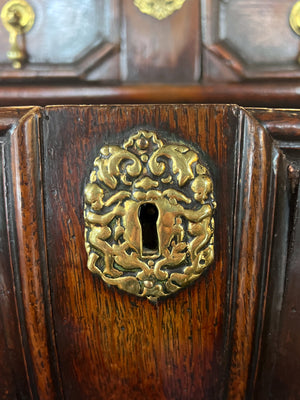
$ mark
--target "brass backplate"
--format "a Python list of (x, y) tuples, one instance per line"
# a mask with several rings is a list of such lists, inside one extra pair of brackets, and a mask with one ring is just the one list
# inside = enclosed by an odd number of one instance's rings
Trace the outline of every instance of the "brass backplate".
[(94, 167), (85, 190), (85, 242), (88, 255), (88, 268), (93, 272), (100, 275), (105, 282), (133, 294), (153, 301), (176, 292), (196, 280), (212, 262), (214, 257), (214, 214), (216, 203), (214, 198), (212, 178), (198, 151), (181, 141), (169, 143), (155, 132), (140, 130), (124, 141), (122, 145), (103, 145), (94, 163)]
[(142, 13), (149, 15), (159, 20), (163, 19), (169, 16), (175, 12), (175, 11), (180, 9), (185, 1), (186, 0), (134, 0), (134, 3), (139, 9)]
[(25, 42), (23, 39), (21, 47), (18, 41), (18, 35), (22, 35), (29, 31), (32, 27), (34, 23), (35, 17), (34, 11), (30, 5), (24, 0), (9, 0), (3, 7), (1, 11), (1, 18), (4, 26), (9, 33), (9, 37), (10, 49), (7, 53), (7, 57), (12, 61), (12, 66), (17, 69), (21, 68), (23, 63), (27, 60), (27, 54), (25, 48)]
[(35, 17), (34, 11), (30, 5), (26, 1), (22, 0), (10, 0), (4, 5), (1, 11), (1, 18), (4, 26), (9, 32), (13, 32), (17, 34), (22, 34), (28, 32), (32, 27), (34, 23)]

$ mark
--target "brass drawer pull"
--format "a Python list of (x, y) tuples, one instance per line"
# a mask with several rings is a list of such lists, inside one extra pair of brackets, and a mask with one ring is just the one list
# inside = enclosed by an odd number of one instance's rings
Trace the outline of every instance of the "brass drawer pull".
[(11, 46), (10, 50), (7, 52), (7, 56), (12, 62), (13, 68), (20, 69), (27, 57), (24, 43), (20, 48), (18, 41), (18, 35), (22, 35), (29, 31), (32, 27), (34, 23), (35, 17), (34, 12), (32, 8), (26, 1), (22, 0), (9, 0), (3, 7), (1, 11), (1, 18), (4, 26), (10, 34), (9, 38), (9, 42)]

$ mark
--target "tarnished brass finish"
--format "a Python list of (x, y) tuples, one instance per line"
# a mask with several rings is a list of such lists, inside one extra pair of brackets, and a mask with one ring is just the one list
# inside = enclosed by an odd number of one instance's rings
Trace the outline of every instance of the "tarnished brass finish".
[(134, 0), (134, 4), (138, 7), (141, 12), (149, 15), (159, 20), (163, 19), (171, 15), (177, 10), (181, 8), (185, 0)]
[(11, 46), (10, 50), (7, 52), (7, 56), (12, 62), (13, 67), (17, 69), (21, 68), (22, 64), (27, 58), (25, 49), (20, 47), (18, 43), (18, 35), (22, 35), (29, 31), (32, 27), (34, 23), (35, 17), (34, 12), (32, 8), (26, 1), (22, 0), (9, 0), (3, 7), (1, 11), (1, 18), (4, 26), (10, 34), (9, 38), (9, 42)]
[(173, 293), (197, 279), (214, 258), (214, 221), (213, 216), (216, 205), (213, 193), (213, 183), (209, 173), (196, 151), (182, 142), (165, 144), (154, 132), (140, 130), (121, 145), (106, 145), (101, 148), (99, 156), (95, 159), (89, 182), (85, 188), (85, 239), (88, 256), (88, 268), (101, 276), (104, 281), (126, 291), (153, 301)]

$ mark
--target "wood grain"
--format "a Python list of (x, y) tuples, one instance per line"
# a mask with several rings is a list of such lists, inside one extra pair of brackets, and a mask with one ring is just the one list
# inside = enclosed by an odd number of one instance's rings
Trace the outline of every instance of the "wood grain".
[(0, 314), (0, 398), (4, 400), (19, 398), (27, 399), (31, 398), (31, 393), (30, 384), (25, 359), (20, 323), (21, 318), (16, 297), (16, 293), (19, 289), (17, 273), (16, 258), (16, 249), (15, 245), (16, 241), (13, 208), (13, 200), (10, 171), (8, 167), (10, 160), (10, 138), (9, 129), (18, 122), (18, 115), (20, 115), (17, 110), (0, 110), (0, 127), (0, 209)]
[(241, 106), (300, 108), (300, 86), (297, 81), (293, 82), (285, 81), (281, 82), (262, 82), (240, 83), (208, 85), (146, 85), (102, 86), (66, 84), (21, 85), (0, 85), (0, 105), (5, 106), (44, 105), (59, 104), (131, 104), (198, 103), (214, 103), (237, 104)]
[[(11, 155), (12, 181), (14, 192), (16, 225), (19, 255), (20, 292), (16, 294), (22, 304), (24, 316), (22, 329), (28, 341), (27, 368), (32, 376), (31, 386), (34, 396), (45, 399), (51, 399), (55, 398), (59, 385), (55, 362), (55, 348), (51, 322), (47, 313), (51, 315), (51, 307), (49, 301), (49, 290), (47, 286), (47, 277), (44, 236), (42, 195), (41, 190), (39, 152), (39, 111), (37, 107), (24, 115), (12, 136)], [(54, 382), (53, 374), (57, 381)]]
[(274, 144), (272, 139), (249, 114), (242, 113), (239, 146), (240, 161), (237, 172), (236, 205), (234, 231), (233, 275), (232, 280), (236, 286), (235, 311), (233, 333), (232, 358), (232, 366), (229, 379), (229, 398), (244, 398), (244, 393), (250, 395), (253, 389), (256, 371), (255, 367), (260, 349), (261, 331), (264, 319), (265, 304), (264, 291), (269, 278), (270, 258), (270, 246), (272, 242), (274, 214), (274, 208), (276, 193), (277, 175), (280, 153)]
[[(46, 225), (54, 320), (63, 381), (66, 397), (85, 398), (96, 398), (99, 392), (105, 398), (157, 398), (188, 399), (207, 396), (218, 398), (224, 391), (224, 375), (227, 359), (226, 339), (227, 279), (230, 257), (233, 205), (234, 139), (236, 131), (232, 110), (222, 107), (172, 107), (154, 106), (128, 107), (99, 107), (47, 108), (44, 123), (43, 147), (45, 156), (44, 169), (44, 178)], [(93, 162), (102, 143), (109, 141), (123, 141), (123, 133), (139, 127), (151, 128), (180, 135), (199, 144), (211, 159), (220, 207), (216, 217), (217, 247), (216, 264), (192, 287), (156, 306), (108, 287), (87, 270), (83, 238), (83, 213), (82, 192)], [(221, 234), (220, 225), (227, 233)], [(224, 199), (221, 193), (228, 193)]]
[(300, 264), (300, 214), (299, 210), (300, 194), (300, 188), (299, 184), (295, 195), (297, 199), (297, 207), (295, 211), (294, 218), (292, 222), (291, 237), (288, 254), (287, 265), (287, 275), (284, 290), (284, 296), (282, 304), (282, 309), (279, 334), (276, 341), (278, 347), (276, 353), (276, 361), (273, 366), (274, 373), (270, 390), (271, 395), (278, 398), (283, 397), (288, 392), (290, 397), (295, 399), (300, 397), (300, 389), (298, 380), (300, 369), (300, 354), (299, 337), (298, 333), (300, 328), (299, 308), (300, 306), (299, 295), (295, 297), (295, 293), (299, 292), (300, 278), (299, 268)]
[[(123, 395), (135, 398), (139, 396), (186, 399), (209, 396), (216, 399), (225, 395), (242, 398), (253, 389), (261, 326), (256, 322), (263, 318), (264, 301), (263, 297), (268, 271), (268, 238), (273, 226), (268, 223), (273, 199), (268, 190), (272, 182), (272, 157), (277, 157), (272, 148), (272, 141), (259, 126), (245, 117), (245, 125), (239, 125), (243, 112), (236, 108), (212, 106), (134, 106), (105, 107), (47, 108), (44, 132), (46, 215), (47, 238), (57, 237), (60, 248), (52, 241), (48, 242), (50, 277), (52, 287), (55, 325), (60, 327), (57, 333), (57, 345), (61, 358), (64, 389), (67, 396), (96, 396), (99, 390), (115, 399), (126, 381), (128, 391)], [(83, 225), (81, 193), (91, 165), (102, 143), (123, 141), (122, 135), (137, 127), (155, 129), (181, 135), (197, 144), (208, 154), (214, 167), (219, 209), (216, 217), (217, 251), (215, 267), (210, 269), (205, 277), (189, 289), (155, 307), (147, 303), (106, 287), (97, 277), (92, 277), (85, 268), (86, 258), (81, 238)], [(80, 381), (81, 371), (89, 369), (89, 385), (77, 385), (76, 392), (69, 382)], [(71, 357), (76, 348), (81, 362), (79, 371)], [(224, 371), (229, 369), (229, 378), (226, 382)], [(66, 347), (65, 336), (69, 338), (70, 349)], [(96, 373), (103, 370), (101, 378)]]
[(141, 13), (131, 0), (126, 0), (123, 2), (122, 25), (122, 35), (121, 33), (123, 51), (122, 56), (122, 81), (128, 82), (162, 82), (187, 83), (198, 82), (200, 78), (201, 55), (200, 8), (200, 3), (196, 0), (189, 0), (182, 5), (182, 8), (168, 17), (162, 20), (158, 20), (148, 15)]
[[(1, 322), (0, 351), (7, 363), (0, 361), (2, 398), (67, 399), (141, 399), (234, 399), (297, 398), (299, 394), (299, 344), (297, 340), (299, 316), (297, 301), (298, 291), (299, 191), (296, 176), (290, 181), (288, 166), (298, 169), (299, 150), (297, 146), (299, 133), (296, 111), (244, 109), (237, 106), (213, 105), (52, 106), (44, 108), (0, 109), (0, 127), (2, 148), (0, 194), (5, 201), (0, 208), (2, 241), (0, 246)], [(202, 149), (213, 178), (218, 206), (215, 218), (215, 262), (194, 285), (155, 305), (108, 286), (87, 269), (83, 232), (83, 191), (95, 158), (104, 143), (119, 143), (139, 128), (156, 130), (170, 137), (181, 137)], [(285, 147), (290, 139), (291, 148)]]

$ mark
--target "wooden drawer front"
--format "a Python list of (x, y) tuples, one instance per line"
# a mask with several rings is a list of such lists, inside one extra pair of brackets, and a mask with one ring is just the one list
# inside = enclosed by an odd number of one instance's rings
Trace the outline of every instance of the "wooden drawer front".
[[(299, 316), (296, 305), (291, 311), (288, 305), (297, 303), (299, 280), (296, 267), (299, 226), (297, 202), (297, 173), (291, 181), (287, 171), (296, 171), (299, 158), (299, 112), (242, 109), (237, 106), (211, 105), (144, 105), (140, 106), (69, 106), (38, 108), (2, 109), (0, 116), (2, 163), (0, 194), (4, 200), (0, 209), (3, 241), (0, 248), (1, 274), (1, 302), (0, 315), (4, 327), (0, 344), (1, 354), (7, 355), (7, 363), (1, 364), (0, 385), (2, 398), (79, 399), (205, 399), (282, 398), (282, 392), (289, 398), (296, 398), (300, 392), (298, 379), (300, 347), (297, 343)], [(150, 130), (198, 146), (208, 157), (217, 204), (215, 216), (215, 260), (194, 284), (155, 304), (107, 285), (88, 270), (84, 236), (84, 189), (99, 150), (104, 144), (119, 143), (139, 129)], [(290, 273), (293, 281), (282, 295), (282, 288)], [(279, 373), (287, 367), (294, 369), (290, 377)], [(289, 342), (290, 337), (295, 338), (292, 352)], [(288, 247), (288, 240), (296, 245)], [(287, 349), (289, 357), (283, 357)]]

